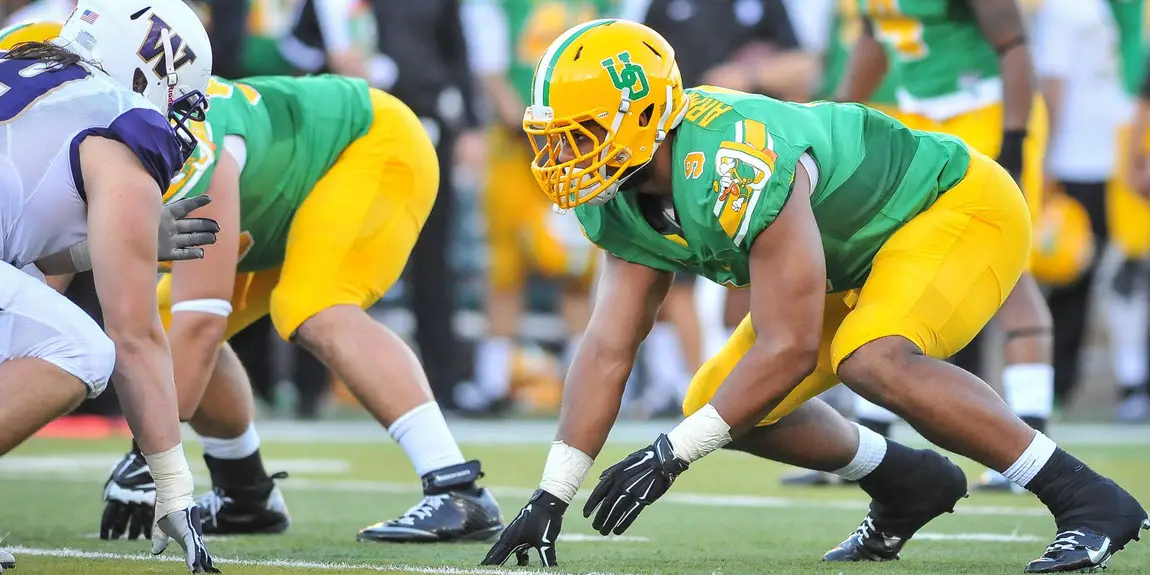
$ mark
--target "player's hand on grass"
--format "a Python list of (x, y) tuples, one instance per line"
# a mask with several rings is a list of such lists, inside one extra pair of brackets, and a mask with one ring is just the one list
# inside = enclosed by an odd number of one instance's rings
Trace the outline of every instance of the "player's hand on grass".
[(192, 212), (209, 204), (211, 200), (207, 194), (193, 197), (181, 199), (164, 206), (161, 218), (159, 232), (158, 261), (175, 261), (204, 258), (204, 251), (201, 246), (214, 244), (220, 228), (216, 221), (206, 218), (192, 218), (186, 217)]
[(645, 507), (653, 503), (669, 489), (678, 475), (688, 468), (688, 463), (675, 457), (667, 434), (661, 434), (652, 445), (631, 454), (626, 458), (605, 470), (584, 507), (584, 516), (589, 517), (599, 507), (591, 526), (602, 535), (621, 534), (630, 526)]
[(106, 540), (118, 540), (126, 534), (129, 540), (134, 540), (142, 535), (146, 538), (151, 538), (156, 497), (155, 484), (143, 455), (134, 450), (125, 455), (114, 467), (110, 476), (106, 482), (103, 495), (104, 509), (101, 519), (100, 538)]
[(542, 565), (546, 567), (555, 567), (557, 563), (555, 543), (561, 529), (563, 514), (569, 505), (543, 489), (538, 489), (512, 522), (503, 530), (498, 540), (489, 551), (481, 565), (503, 565), (514, 554), (518, 566), (526, 566), (529, 562), (529, 551), (533, 549), (537, 552)]
[(201, 520), (198, 507), (194, 504), (189, 508), (172, 512), (157, 520), (152, 537), (152, 554), (157, 555), (162, 554), (173, 538), (186, 554), (186, 565), (191, 573), (220, 573), (220, 569), (216, 568), (203, 540)]

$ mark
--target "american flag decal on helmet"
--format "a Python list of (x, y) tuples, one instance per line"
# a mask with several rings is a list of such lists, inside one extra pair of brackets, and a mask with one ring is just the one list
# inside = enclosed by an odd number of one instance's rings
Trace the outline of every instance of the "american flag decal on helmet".
[(80, 16), (81, 20), (90, 24), (94, 24), (100, 16), (96, 13), (86, 9)]

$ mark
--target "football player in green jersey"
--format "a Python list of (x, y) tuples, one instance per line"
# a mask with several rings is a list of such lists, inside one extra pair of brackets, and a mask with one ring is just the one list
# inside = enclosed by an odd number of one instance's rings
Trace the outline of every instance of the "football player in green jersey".
[(814, 397), (840, 381), (903, 417), (930, 441), (1004, 473), (1039, 496), (1053, 514), (1059, 530), (1055, 543), (1026, 567), (1029, 572), (1066, 571), (1101, 565), (1150, 525), (1145, 510), (1132, 496), (1017, 418), (984, 381), (945, 362), (992, 318), (1023, 273), (1032, 238), (1028, 207), (1015, 182), (1004, 168), (952, 136), (909, 129), (886, 115), (858, 104), (797, 104), (710, 87), (683, 90), (672, 46), (642, 24), (600, 19), (571, 29), (553, 43), (537, 68), (523, 126), (537, 152), (531, 168), (544, 191), (559, 208), (573, 209), (588, 238), (609, 254), (590, 322), (567, 378), (559, 428), (538, 489), (483, 560), (485, 564), (527, 563), (532, 549), (550, 566), (564, 511), (599, 453), (618, 412), (625, 381), (675, 271), (684, 270), (750, 290), (751, 310), (723, 349), (696, 374), (684, 404), (685, 421), (603, 472), (582, 511), (599, 533), (623, 533), (696, 460), (722, 447), (855, 479), (872, 498), (870, 512), (852, 536), (823, 556), (828, 561), (893, 560), (923, 525), (952, 509), (968, 490), (960, 468), (934, 451), (912, 449), (848, 422)]

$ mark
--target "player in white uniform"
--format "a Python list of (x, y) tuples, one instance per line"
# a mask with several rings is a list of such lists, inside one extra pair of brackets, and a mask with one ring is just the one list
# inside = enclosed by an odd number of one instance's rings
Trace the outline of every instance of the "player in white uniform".
[[(194, 572), (217, 572), (200, 535), (199, 512), (192, 499), (193, 481), (181, 445), (171, 358), (155, 304), (155, 280), (162, 193), (197, 143), (185, 123), (204, 116), (212, 56), (205, 30), (189, 7), (179, 0), (82, 0), (53, 44), (25, 43), (0, 56), (0, 398), (0, 455), (7, 453), (51, 420), (68, 412), (85, 398), (102, 392), (114, 367), (117, 371), (121, 404), (155, 478), (156, 527), (153, 531), (153, 553), (162, 553), (172, 537), (185, 550), (187, 567)], [(20, 268), (49, 256), (49, 260), (64, 253), (88, 255), (104, 313), (106, 334), (79, 308)]]

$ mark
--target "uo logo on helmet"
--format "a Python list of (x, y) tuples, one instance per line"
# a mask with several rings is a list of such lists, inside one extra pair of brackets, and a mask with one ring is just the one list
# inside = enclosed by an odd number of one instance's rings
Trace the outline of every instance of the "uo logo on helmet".
[(624, 51), (613, 57), (602, 60), (601, 65), (607, 70), (616, 89), (629, 91), (630, 99), (635, 100), (640, 99), (648, 95), (650, 91), (650, 85), (645, 71), (641, 65), (632, 63), (629, 52)]
[(150, 18), (151, 26), (149, 32), (136, 54), (145, 62), (150, 64), (158, 59), (154, 66), (153, 70), (158, 77), (163, 78), (167, 76), (167, 65), (161, 31), (165, 29), (169, 32), (173, 55), (175, 60), (171, 69), (177, 70), (187, 64), (195, 61), (197, 56), (187, 45), (179, 35), (175, 34), (171, 27), (154, 13)]

